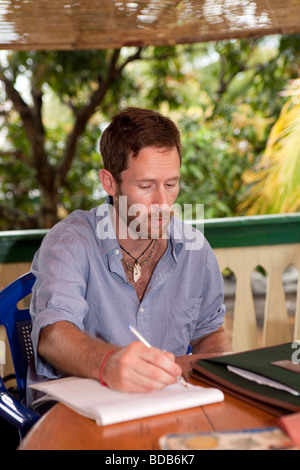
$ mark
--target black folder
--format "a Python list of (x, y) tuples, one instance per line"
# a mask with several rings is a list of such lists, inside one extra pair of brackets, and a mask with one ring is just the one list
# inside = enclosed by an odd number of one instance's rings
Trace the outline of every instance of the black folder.
[(295, 351), (292, 347), (292, 343), (288, 343), (279, 345), (210, 358), (192, 362), (191, 376), (208, 384), (219, 388), (225, 392), (237, 397), (269, 412), (277, 416), (287, 412), (296, 412), (300, 411), (300, 395), (296, 396), (286, 391), (279, 390), (269, 386), (260, 384), (238, 375), (228, 370), (227, 366), (229, 365), (255, 373), (286, 385), (300, 393), (300, 374), (297, 365), (291, 370), (281, 366), (281, 361), (286, 361), (287, 364), (294, 365), (291, 359)]

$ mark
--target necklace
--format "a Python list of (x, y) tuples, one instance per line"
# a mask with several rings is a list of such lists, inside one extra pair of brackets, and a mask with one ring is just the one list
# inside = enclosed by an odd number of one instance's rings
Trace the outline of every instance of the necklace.
[(151, 242), (145, 250), (136, 258), (133, 256), (126, 250), (120, 245), (120, 248), (124, 251), (133, 259), (134, 259), (134, 264), (131, 264), (128, 262), (123, 258), (122, 259), (123, 264), (124, 264), (128, 267), (132, 268), (133, 274), (133, 280), (136, 284), (141, 275), (141, 268), (145, 263), (149, 261), (156, 247), (157, 241), (157, 239), (156, 239), (153, 246), (146, 259), (144, 260), (140, 263), (138, 263), (138, 261), (150, 247), (152, 244), (154, 240), (151, 241)]

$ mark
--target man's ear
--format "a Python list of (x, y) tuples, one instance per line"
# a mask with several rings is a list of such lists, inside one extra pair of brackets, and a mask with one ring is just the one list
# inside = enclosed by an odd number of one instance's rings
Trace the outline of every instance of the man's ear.
[(102, 169), (99, 172), (99, 177), (101, 181), (103, 188), (110, 196), (114, 196), (116, 195), (118, 186), (113, 176), (108, 170)]

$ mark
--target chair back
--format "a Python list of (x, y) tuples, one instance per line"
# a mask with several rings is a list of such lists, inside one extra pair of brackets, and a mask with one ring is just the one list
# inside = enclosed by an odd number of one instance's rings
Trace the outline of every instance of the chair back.
[(25, 397), (26, 391), (26, 377), (28, 364), (33, 353), (30, 334), (31, 334), (31, 321), (29, 309), (20, 309), (17, 304), (31, 293), (32, 287), (35, 281), (34, 275), (29, 272), (14, 281), (0, 292), (0, 324), (5, 327), (14, 367), (19, 398), (20, 401)]

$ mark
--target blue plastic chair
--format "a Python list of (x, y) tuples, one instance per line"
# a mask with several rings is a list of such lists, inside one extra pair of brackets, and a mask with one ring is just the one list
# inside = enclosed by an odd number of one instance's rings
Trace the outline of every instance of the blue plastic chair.
[(26, 378), (28, 365), (33, 353), (30, 334), (31, 332), (31, 321), (29, 309), (20, 310), (17, 306), (18, 302), (31, 293), (32, 287), (35, 281), (35, 276), (31, 273), (27, 273), (16, 280), (9, 285), (0, 292), (0, 324), (5, 326), (8, 341), (14, 366), (17, 385), (18, 398), (11, 393), (9, 393), (0, 376), (0, 416), (8, 422), (18, 429), (21, 438), (23, 438), (34, 423), (39, 419), (38, 415), (28, 408), (22, 403), (26, 395)]

